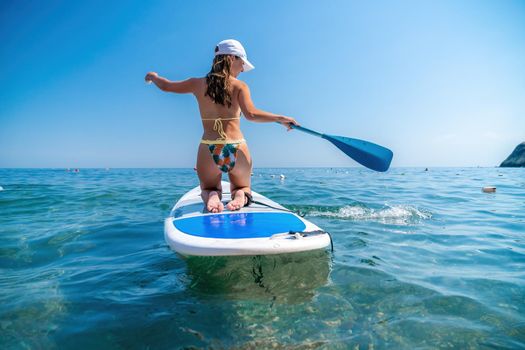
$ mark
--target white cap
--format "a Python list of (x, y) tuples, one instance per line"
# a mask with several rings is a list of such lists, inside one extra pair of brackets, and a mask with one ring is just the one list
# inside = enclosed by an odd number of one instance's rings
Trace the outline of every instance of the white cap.
[(239, 41), (232, 39), (228, 39), (220, 42), (217, 45), (215, 56), (223, 54), (234, 55), (241, 58), (243, 62), (243, 68), (244, 72), (250, 71), (255, 68), (252, 64), (248, 61), (245, 49)]

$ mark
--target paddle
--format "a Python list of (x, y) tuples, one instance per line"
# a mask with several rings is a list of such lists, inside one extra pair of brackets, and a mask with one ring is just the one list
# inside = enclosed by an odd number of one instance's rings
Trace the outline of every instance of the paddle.
[(329, 141), (350, 157), (362, 165), (370, 169), (381, 172), (388, 170), (393, 156), (393, 152), (386, 148), (376, 144), (367, 141), (340, 136), (322, 134), (317, 132), (300, 126), (292, 125), (292, 128), (309, 134), (323, 138)]

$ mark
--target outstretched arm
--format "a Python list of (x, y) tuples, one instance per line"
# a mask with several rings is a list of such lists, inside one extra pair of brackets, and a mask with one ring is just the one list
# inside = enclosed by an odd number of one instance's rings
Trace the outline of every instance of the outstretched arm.
[(152, 82), (163, 91), (169, 92), (180, 93), (192, 93), (195, 91), (196, 79), (192, 78), (182, 81), (171, 81), (163, 77), (159, 77), (157, 73), (153, 72), (148, 72), (145, 78), (145, 82)]
[(275, 114), (261, 110), (255, 107), (251, 99), (251, 96), (249, 88), (247, 84), (241, 81), (241, 88), (239, 94), (239, 101), (242, 112), (246, 118), (251, 121), (258, 122), (278, 122), (289, 129), (291, 129), (291, 125), (299, 125), (295, 119), (293, 118)]

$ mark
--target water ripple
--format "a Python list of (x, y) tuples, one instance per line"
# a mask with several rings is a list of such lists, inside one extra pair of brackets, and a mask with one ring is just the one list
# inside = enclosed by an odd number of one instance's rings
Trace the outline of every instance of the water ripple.
[(316, 217), (328, 217), (340, 219), (346, 219), (360, 221), (375, 221), (383, 223), (395, 224), (399, 225), (415, 223), (419, 222), (421, 220), (429, 220), (433, 215), (427, 211), (418, 209), (409, 205), (388, 205), (380, 209), (369, 208), (362, 204), (360, 205), (348, 205), (337, 208), (333, 208), (329, 207), (303, 211), (307, 216)]

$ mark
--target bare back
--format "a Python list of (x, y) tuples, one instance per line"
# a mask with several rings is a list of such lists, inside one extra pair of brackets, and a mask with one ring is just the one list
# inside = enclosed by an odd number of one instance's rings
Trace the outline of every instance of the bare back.
[[(226, 119), (239, 117), (241, 112), (239, 101), (240, 81), (231, 77), (232, 96), (232, 103), (231, 107), (224, 106), (216, 103), (208, 96), (205, 96), (207, 87), (206, 82), (206, 78), (198, 78), (196, 82), (196, 88), (194, 94), (197, 100), (204, 131), (202, 139), (216, 139), (220, 137), (217, 131), (214, 131), (214, 120), (218, 118)], [(240, 129), (240, 119), (235, 119), (231, 120), (223, 120), (223, 127), (228, 139), (242, 139), (243, 135)]]

